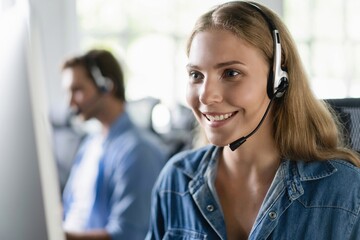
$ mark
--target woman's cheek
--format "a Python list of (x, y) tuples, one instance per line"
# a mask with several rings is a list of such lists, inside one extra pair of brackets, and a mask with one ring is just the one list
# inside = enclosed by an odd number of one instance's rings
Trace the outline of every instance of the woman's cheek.
[(198, 98), (199, 100), (198, 95), (196, 90), (197, 89), (191, 86), (188, 86), (187, 89), (186, 94), (186, 98), (188, 105), (192, 108), (196, 107), (198, 104)]

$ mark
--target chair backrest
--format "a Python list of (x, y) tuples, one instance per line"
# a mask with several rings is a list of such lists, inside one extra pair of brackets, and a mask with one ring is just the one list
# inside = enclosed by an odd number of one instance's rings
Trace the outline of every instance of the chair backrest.
[(127, 110), (135, 125), (141, 129), (146, 130), (147, 136), (158, 145), (160, 145), (164, 150), (169, 158), (180, 151), (188, 149), (192, 147), (194, 122), (196, 122), (195, 118), (191, 110), (181, 104), (177, 104), (167, 109), (169, 110), (170, 118), (169, 129), (163, 132), (156, 128), (156, 116), (153, 120), (153, 112), (156, 106), (161, 103), (161, 100), (153, 97), (146, 97), (137, 100), (127, 101)]
[(143, 129), (147, 130), (151, 132), (156, 133), (154, 129), (153, 128), (152, 116), (152, 112), (155, 106), (160, 103), (160, 100), (156, 98), (150, 97), (146, 97), (136, 100), (128, 101), (126, 107), (131, 119), (132, 119), (137, 126)]
[(340, 120), (344, 126), (345, 137), (351, 147), (356, 151), (360, 152), (360, 98), (345, 98), (341, 99), (325, 99), (325, 101), (329, 103), (332, 108), (336, 111), (338, 115)]

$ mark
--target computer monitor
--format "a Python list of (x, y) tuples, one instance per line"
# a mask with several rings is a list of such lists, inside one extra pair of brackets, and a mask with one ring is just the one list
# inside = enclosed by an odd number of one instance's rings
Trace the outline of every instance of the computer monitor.
[(29, 239), (38, 239), (61, 240), (65, 239), (61, 224), (61, 200), (55, 162), (52, 152), (50, 129), (48, 121), (48, 113), (46, 105), (47, 100), (45, 94), (44, 78), (42, 72), (42, 64), (39, 38), (35, 30), (36, 23), (32, 22), (27, 0), (22, 0), (4, 9), (0, 9), (0, 121), (0, 151), (1, 155), (0, 174), (0, 206), (1, 210), (0, 219), (0, 239), (14, 240)]

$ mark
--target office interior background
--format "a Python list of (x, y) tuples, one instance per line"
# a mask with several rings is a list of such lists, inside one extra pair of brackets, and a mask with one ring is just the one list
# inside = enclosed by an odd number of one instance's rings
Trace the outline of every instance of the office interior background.
[[(224, 0), (193, 1), (187, 0), (157, 0), (153, 1), (141, 0), (53, 0), (49, 1), (37, 0), (30, 0), (32, 24), (36, 26), (41, 44), (42, 63), (49, 101), (51, 107), (64, 104), (64, 93), (61, 88), (60, 67), (61, 63), (64, 58), (73, 54), (81, 53), (93, 47), (103, 47), (112, 51), (124, 65), (127, 82), (127, 96), (130, 101), (148, 96), (159, 98), (164, 104), (171, 105), (179, 102), (185, 104), (185, 87), (187, 79), (185, 68), (186, 63), (185, 42), (195, 20), (201, 13)], [(360, 31), (357, 24), (360, 20), (360, 0), (305, 0), (301, 1), (291, 0), (265, 0), (261, 2), (280, 14), (296, 40), (305, 66), (310, 77), (313, 90), (319, 98), (338, 98), (359, 96), (360, 90), (360, 68), (355, 66), (360, 66)], [(0, 0), (0, 11), (4, 12), (16, 7), (21, 0)]]
[[(8, 46), (13, 45), (13, 39), (7, 36), (16, 30), (18, 19), (26, 19), (30, 39), (30, 48), (31, 56), (27, 70), (17, 65), (18, 71), (27, 71), (37, 77), (30, 78), (29, 87), (34, 83), (34, 79), (42, 80), (40, 88), (44, 90), (44, 98), (40, 101), (49, 112), (62, 113), (66, 107), (66, 96), (61, 86), (61, 77), (60, 66), (64, 59), (75, 54), (83, 53), (91, 48), (105, 48), (113, 52), (123, 66), (125, 71), (127, 98), (130, 102), (148, 97), (157, 98), (168, 110), (179, 104), (186, 107), (185, 96), (187, 77), (185, 69), (186, 62), (185, 43), (195, 21), (199, 15), (213, 6), (226, 1), (213, 0), (80, 0), (0, 0), (0, 75), (3, 69), (1, 65), (9, 60), (3, 56)], [(358, 24), (359, 20), (360, 0), (258, 0), (281, 15), (297, 43), (304, 64), (310, 77), (313, 91), (320, 99), (360, 97), (360, 32)], [(14, 217), (14, 210), (9, 207), (9, 214), (3, 214), (7, 219), (0, 219), (1, 230), (19, 223), (17, 218), (12, 222), (10, 216)], [(12, 102), (0, 95), (2, 109), (7, 108), (4, 114), (17, 111)], [(167, 112), (159, 111), (159, 130), (166, 130)], [(12, 82), (3, 77), (0, 81), (0, 89), (5, 89), (1, 94), (12, 90), (7, 86)], [(20, 98), (27, 85), (18, 85), (13, 102), (18, 101), (16, 97)], [(28, 200), (34, 195), (39, 195), (39, 190), (32, 195), (23, 187), (24, 182), (19, 181), (19, 189), (28, 194)], [(57, 219), (45, 232), (59, 232)], [(9, 168), (3, 168), (1, 173), (5, 173), (2, 183), (5, 184), (10, 177)], [(2, 131), (7, 128), (3, 115), (1, 119), (1, 135), (6, 136)], [(7, 140), (2, 140), (0, 148), (6, 152)], [(60, 212), (50, 213), (45, 212), (48, 219)], [(55, 192), (53, 181), (47, 191)], [(29, 216), (42, 207), (37, 205)], [(52, 173), (47, 164), (47, 178)], [(0, 205), (5, 207), (8, 203), (3, 199)], [(30, 210), (32, 205), (24, 199)], [(24, 154), (32, 150), (23, 149)], [(17, 167), (24, 167), (22, 161)], [(45, 204), (49, 199), (41, 199)], [(38, 158), (47, 158), (40, 154)], [(41, 231), (34, 227), (39, 235)], [(29, 57), (26, 52), (22, 57)], [(41, 220), (40, 224), (49, 220)], [(62, 239), (50, 237), (47, 239)], [(22, 135), (29, 134), (21, 131)], [(56, 202), (60, 199), (51, 199)], [(4, 157), (2, 163), (6, 162)], [(51, 208), (51, 203), (47, 208)]]

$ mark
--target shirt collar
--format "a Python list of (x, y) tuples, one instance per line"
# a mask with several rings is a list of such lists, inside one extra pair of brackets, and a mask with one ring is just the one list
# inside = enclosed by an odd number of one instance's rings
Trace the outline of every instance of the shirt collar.
[(309, 181), (324, 178), (331, 175), (337, 171), (337, 168), (330, 162), (332, 161), (312, 161), (308, 162), (302, 161), (296, 161), (297, 169), (301, 181)]
[[(198, 175), (204, 175), (205, 172), (208, 165), (210, 161), (216, 161), (216, 158), (220, 148), (212, 145), (208, 145), (206, 146), (196, 150), (192, 150), (191, 152), (184, 152), (179, 154), (178, 160), (174, 162), (174, 166), (176, 167), (186, 175), (191, 178), (193, 179), (194, 178)], [(186, 154), (182, 157), (181, 154)]]
[(108, 141), (129, 129), (134, 127), (134, 125), (131, 120), (128, 113), (125, 111), (122, 113), (121, 113), (111, 126), (109, 132), (108, 137), (107, 135), (106, 141)]
[[(301, 181), (309, 181), (324, 178), (331, 175), (337, 171), (337, 168), (329, 161), (291, 161), (284, 159), (278, 170), (277, 174), (280, 178), (284, 179), (291, 180), (297, 179), (297, 183)], [(210, 145), (193, 151), (183, 157), (179, 157), (179, 160), (174, 163), (174, 165), (190, 178), (194, 178), (198, 175), (204, 176), (208, 166), (210, 165), (213, 166), (214, 161), (217, 161), (218, 155), (222, 148), (223, 147), (219, 147)]]

